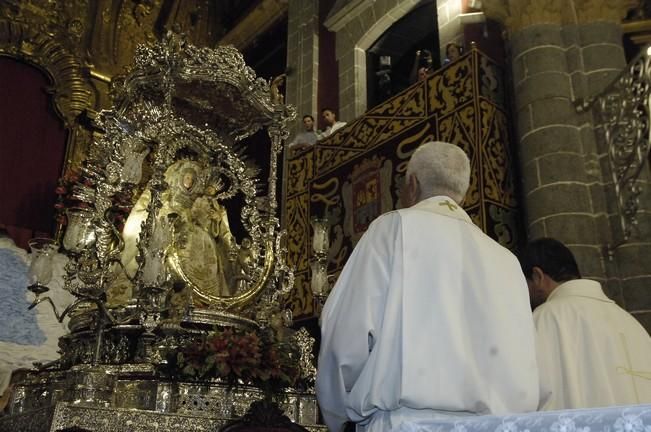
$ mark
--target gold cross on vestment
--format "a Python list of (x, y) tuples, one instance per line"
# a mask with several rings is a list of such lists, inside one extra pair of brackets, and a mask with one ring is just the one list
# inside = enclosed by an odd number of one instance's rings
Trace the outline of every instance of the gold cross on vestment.
[(455, 204), (450, 202), (449, 200), (445, 200), (445, 201), (439, 203), (439, 206), (447, 206), (450, 211), (453, 211), (457, 209), (458, 208)]

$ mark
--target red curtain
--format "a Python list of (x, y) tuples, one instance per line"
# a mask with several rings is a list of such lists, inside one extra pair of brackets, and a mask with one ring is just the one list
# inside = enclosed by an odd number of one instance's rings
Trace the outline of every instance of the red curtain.
[(30, 238), (38, 236), (52, 236), (55, 228), (54, 213), (56, 181), (60, 175), (65, 154), (66, 134), (63, 123), (54, 111), (51, 104), (51, 96), (45, 91), (51, 85), (46, 75), (35, 67), (23, 62), (5, 57), (0, 57), (0, 227), (5, 227), (18, 246), (27, 248), (27, 242)]

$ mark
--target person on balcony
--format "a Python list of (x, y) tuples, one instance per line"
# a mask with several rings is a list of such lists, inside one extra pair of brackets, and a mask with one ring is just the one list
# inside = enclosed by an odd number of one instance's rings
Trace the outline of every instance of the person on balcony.
[(322, 111), (322, 116), (327, 126), (318, 139), (322, 139), (327, 137), (331, 135), (337, 130), (341, 128), (346, 125), (347, 122), (337, 121), (337, 117), (335, 111), (330, 108), (323, 108)]
[(538, 360), (542, 380), (552, 391), (551, 396), (542, 409), (549, 410), (600, 407), (606, 406), (651, 403), (651, 338), (637, 320), (605, 295), (599, 282), (582, 278), (573, 254), (563, 243), (551, 238), (542, 238), (529, 243), (520, 257), (522, 269), (527, 279), (532, 306), (536, 307), (534, 317), (537, 334)]
[(429, 50), (423, 49), (425, 50), (418, 50), (414, 59), (414, 62), (410, 76), (411, 78), (410, 80), (412, 84), (416, 82), (424, 81), (434, 70), (433, 65), (432, 55)]
[(303, 116), (302, 122), (303, 120), (304, 131), (296, 134), (294, 140), (289, 144), (289, 148), (295, 150), (299, 150), (307, 148), (315, 144), (317, 140), (317, 136), (314, 130), (314, 119), (311, 114), (307, 114)]
[(348, 421), (356, 422), (358, 431), (388, 431), (407, 421), (492, 414), (499, 415), (537, 410), (540, 392), (535, 350), (533, 321), (524, 277), (515, 256), (481, 231), (461, 207), (470, 179), (470, 162), (464, 151), (456, 145), (440, 142), (428, 142), (417, 149), (408, 164), (401, 199), (404, 208), (378, 217), (370, 226), (353, 251), (324, 307), (321, 317), (321, 340), (316, 391), (322, 414), (329, 429), (336, 432)]
[(447, 65), (455, 61), (461, 57), (462, 51), (462, 47), (456, 43), (452, 42), (447, 44), (445, 49), (446, 55), (443, 65)]

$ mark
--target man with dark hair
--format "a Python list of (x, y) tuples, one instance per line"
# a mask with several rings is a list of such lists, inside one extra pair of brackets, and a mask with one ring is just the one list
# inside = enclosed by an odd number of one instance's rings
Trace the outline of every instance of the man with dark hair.
[(532, 308), (534, 309), (543, 303), (551, 293), (550, 288), (552, 289), (549, 283), (537, 283), (543, 281), (546, 276), (559, 283), (582, 278), (572, 252), (560, 242), (551, 238), (541, 238), (530, 243), (523, 253), (520, 258), (521, 265), (525, 276), (530, 283), (528, 283)]
[(647, 403), (651, 403), (651, 338), (637, 320), (607, 297), (598, 282), (581, 278), (579, 268), (571, 251), (559, 241), (549, 238), (542, 238), (529, 243), (520, 257), (520, 263), (528, 285), (532, 304), (535, 308), (534, 318), (537, 334), (538, 363), (543, 384), (553, 392), (543, 408), (549, 410), (583, 408)]
[(321, 139), (329, 136), (337, 130), (341, 128), (346, 125), (346, 122), (338, 121), (337, 120), (336, 112), (332, 109), (327, 107), (322, 109), (322, 116), (327, 126), (322, 134), (319, 138)]
[(304, 132), (297, 133), (293, 141), (289, 145), (290, 148), (297, 150), (307, 148), (315, 144), (317, 140), (317, 136), (314, 130), (314, 119), (311, 114), (304, 115), (302, 120), (304, 128)]

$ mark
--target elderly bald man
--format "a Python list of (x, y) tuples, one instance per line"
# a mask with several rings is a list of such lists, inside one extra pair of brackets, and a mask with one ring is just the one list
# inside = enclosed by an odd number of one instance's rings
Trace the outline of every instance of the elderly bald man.
[(357, 424), (357, 430), (388, 431), (405, 421), (485, 414), (499, 415), (537, 410), (540, 393), (534, 343), (534, 329), (525, 280), (516, 257), (481, 231), (462, 208), (461, 203), (469, 186), (470, 168), (468, 157), (458, 146), (442, 142), (430, 142), (418, 147), (409, 162), (401, 199), (406, 208), (382, 215), (374, 221), (355, 248), (326, 303), (322, 315), (322, 337), (318, 368), (317, 395), (324, 418), (331, 431), (339, 431), (348, 420)]

